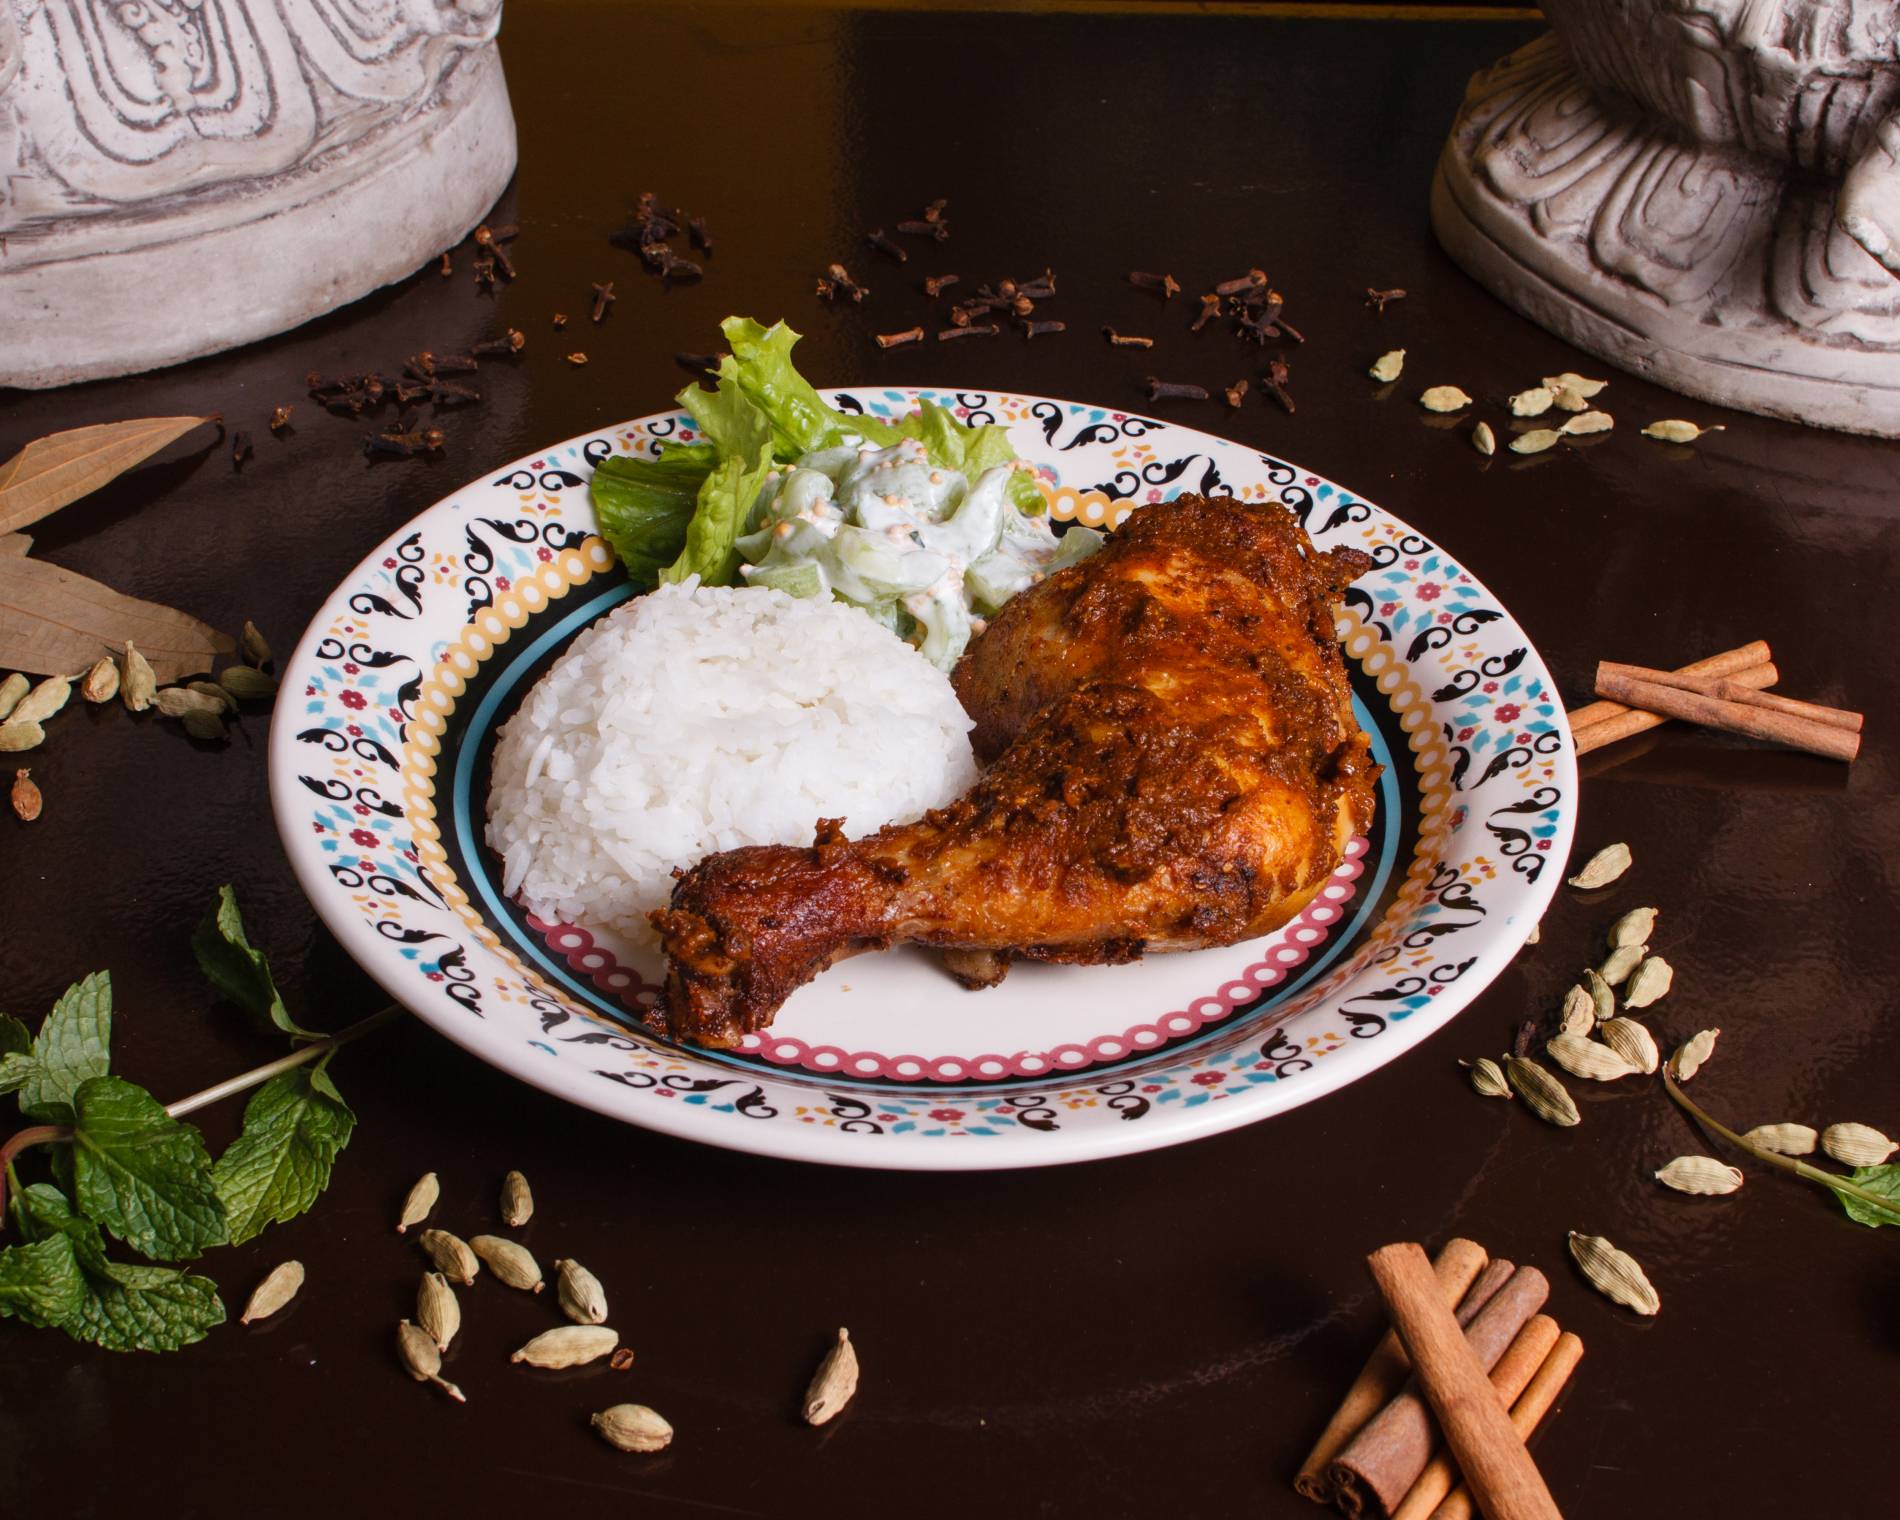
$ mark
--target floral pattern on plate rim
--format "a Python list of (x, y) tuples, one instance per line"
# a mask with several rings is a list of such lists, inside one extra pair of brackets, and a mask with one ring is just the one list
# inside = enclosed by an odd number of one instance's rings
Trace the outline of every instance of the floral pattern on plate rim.
[[(1285, 504), (1321, 545), (1354, 544), (1375, 562), (1343, 599), (1342, 645), (1399, 712), (1415, 766), (1420, 836), (1397, 899), (1345, 962), (1299, 996), (1186, 1056), (1133, 1072), (1028, 1091), (852, 1091), (846, 1078), (741, 1074), (598, 1018), (526, 972), (441, 870), (433, 742), (476, 664), (554, 597), (610, 567), (583, 490), (597, 460), (695, 436), (689, 417), (665, 413), (567, 442), (466, 486), (400, 531), (338, 588), (288, 663), (271, 742), (272, 799), (288, 854), (325, 923), (394, 995), (459, 1042), (529, 1080), (618, 1117), (740, 1148), (852, 1164), (928, 1167), (1041, 1164), (1172, 1143), (1288, 1108), (1384, 1062), (1456, 1012), (1509, 959), (1549, 902), (1574, 821), (1575, 760), (1547, 674), (1515, 623), (1452, 556), (1379, 508), (1285, 461), (1174, 424), (1104, 408), (1012, 394), (849, 388), (832, 394), (841, 408), (898, 416), (927, 396), (973, 422), (1004, 422), (1039, 471), (1056, 520), (1111, 525), (1139, 505), (1196, 489)], [(919, 1139), (1036, 1139), (1041, 1143), (992, 1158), (916, 1146)], [(659, 1111), (632, 1095), (705, 1114)]]

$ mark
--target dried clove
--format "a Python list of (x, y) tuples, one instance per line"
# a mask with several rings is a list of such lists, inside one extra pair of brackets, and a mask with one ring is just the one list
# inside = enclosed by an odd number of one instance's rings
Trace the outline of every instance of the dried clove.
[(574, 351), (563, 357), (569, 364), (576, 367), (580, 367), (588, 364), (588, 357), (584, 351)]
[(904, 331), (875, 335), (875, 341), (880, 348), (887, 349), (921, 341), (924, 335), (924, 330), (920, 325)]
[(1289, 367), (1283, 359), (1275, 358), (1269, 362), (1268, 374), (1263, 383), (1264, 389), (1275, 398), (1290, 415), (1297, 409), (1287, 387), (1290, 372)]
[(1112, 327), (1104, 326), (1103, 332), (1111, 346), (1152, 348), (1154, 339), (1147, 337), (1119, 335)]
[(440, 255), (439, 273), (444, 278), (450, 278), (453, 273), (453, 266), (450, 253), (446, 250)]
[(928, 277), (923, 281), (922, 288), (927, 296), (934, 299), (939, 296), (944, 289), (959, 282), (960, 277), (954, 273), (945, 275)]
[(1038, 336), (1060, 333), (1066, 330), (1066, 323), (1059, 320), (1025, 320), (1019, 324), (1023, 331), (1026, 339), (1033, 339)]
[(670, 281), (675, 279), (686, 280), (697, 280), (703, 276), (703, 268), (697, 263), (679, 256), (669, 248), (664, 248), (660, 271), (663, 279)]
[(1381, 316), (1386, 305), (1391, 301), (1405, 298), (1407, 293), (1403, 288), (1379, 289), (1367, 287), (1368, 304), (1375, 306)]
[(896, 226), (898, 232), (907, 235), (931, 237), (936, 242), (940, 243), (948, 239), (949, 233), (948, 222), (939, 220), (909, 220), (899, 221)]
[(405, 458), (439, 452), (446, 442), (446, 436), (442, 429), (431, 426), (416, 431), (379, 433), (365, 440), (365, 455)]
[(279, 433), (289, 425), (292, 412), (292, 405), (285, 404), (274, 407), (269, 422), (269, 428), (274, 433)]
[(479, 369), (479, 363), (472, 354), (437, 355), (434, 360), (436, 374), (465, 373), (473, 373)]
[(1201, 309), (1189, 330), (1193, 332), (1200, 332), (1221, 310), (1221, 299), (1217, 294), (1209, 293), (1200, 297)]
[(688, 219), (688, 230), (690, 243), (709, 255), (713, 252), (713, 240), (705, 218), (700, 215), (694, 215)]
[(516, 329), (507, 328), (501, 336), (477, 341), (471, 348), (471, 353), (480, 356), (505, 356), (520, 353), (525, 345), (525, 335)]
[(435, 374), (435, 356), (432, 351), (423, 350), (406, 360), (404, 366), (404, 372), (416, 380), (427, 382), (433, 381)]
[(935, 222), (941, 219), (948, 204), (947, 198), (938, 198), (925, 206), (921, 214), (923, 219), (927, 222)]
[(909, 254), (880, 228), (874, 230), (867, 235), (867, 240), (873, 248), (900, 263), (908, 262)]
[(437, 381), (430, 390), (430, 399), (437, 405), (462, 405), (481, 400), (480, 393), (473, 388), (462, 384), (444, 381)]
[(491, 266), (490, 280), (492, 284), (492, 270), (498, 267), (503, 277), (511, 281), (516, 277), (515, 269), (505, 252), (498, 245), (500, 240), (492, 229), (483, 224), (477, 227), (473, 235), (474, 241), (482, 249)]
[(1255, 268), (1248, 271), (1245, 275), (1215, 284), (1214, 293), (1219, 296), (1233, 296), (1243, 292), (1264, 289), (1269, 281), (1265, 271)]
[(1164, 301), (1172, 298), (1181, 288), (1171, 275), (1150, 273), (1139, 271), (1130, 271), (1127, 277), (1130, 283), (1140, 288), (1156, 291), (1162, 294)]
[(1015, 284), (1015, 289), (1013, 293), (1037, 301), (1052, 297), (1056, 293), (1055, 280), (1052, 270), (1045, 268), (1042, 274), (1031, 279), (1017, 283), (1005, 281), (1005, 285)]
[(859, 305), (870, 292), (855, 279), (841, 263), (828, 264), (826, 276), (818, 280), (818, 294), (825, 299), (834, 300), (843, 295)]
[(1146, 382), (1148, 399), (1152, 401), (1167, 400), (1192, 400), (1203, 401), (1208, 399), (1209, 392), (1200, 385), (1165, 382), (1153, 376), (1148, 376)]
[(485, 288), (493, 291), (495, 283), (495, 260), (491, 257), (478, 257), (473, 262), (473, 269), (477, 290)]
[(994, 323), (989, 324), (956, 326), (939, 330), (936, 334), (936, 338), (941, 341), (974, 336), (994, 337), (1000, 334), (1001, 330), (1000, 326)]
[(1227, 404), (1230, 408), (1239, 408), (1242, 404), (1245, 396), (1249, 389), (1249, 381), (1243, 377), (1233, 385), (1226, 388), (1224, 393)]
[(616, 299), (613, 282), (593, 282), (594, 298), (592, 312), (592, 320), (596, 325), (601, 322)]
[(23, 822), (36, 821), (43, 809), (42, 790), (30, 779), (30, 770), (23, 768), (16, 771), (15, 778), (10, 791), (10, 804), (17, 817)]
[(231, 451), (234, 470), (241, 469), (244, 460), (252, 456), (254, 451), (250, 434), (246, 431), (238, 430), (233, 434)]
[(415, 405), (428, 398), (431, 393), (431, 386), (423, 382), (397, 381), (394, 386), (393, 394), (399, 406), (406, 407)]

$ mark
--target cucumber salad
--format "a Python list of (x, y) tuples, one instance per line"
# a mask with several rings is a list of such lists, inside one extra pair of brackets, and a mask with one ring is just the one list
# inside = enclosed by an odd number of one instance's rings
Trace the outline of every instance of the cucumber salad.
[(983, 625), (1012, 595), (1100, 548), (1101, 534), (1076, 525), (1058, 538), (1030, 466), (1016, 457), (1001, 426), (970, 427), (931, 402), (896, 423), (833, 410), (793, 368), (788, 353), (798, 337), (781, 323), (767, 329), (748, 319), (730, 317), (721, 327), (733, 351), (722, 359), (713, 392), (690, 386), (677, 398), (698, 426), (701, 441), (663, 445), (655, 458), (609, 457), (596, 470), (590, 492), (603, 530), (636, 583), (644, 587), (697, 575), (702, 583), (767, 586), (798, 597), (834, 597), (862, 609), (947, 671)]

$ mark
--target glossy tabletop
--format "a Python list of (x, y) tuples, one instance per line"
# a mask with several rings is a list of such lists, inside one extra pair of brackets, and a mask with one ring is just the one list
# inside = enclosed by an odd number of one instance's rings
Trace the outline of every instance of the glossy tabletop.
[[(1900, 579), (1900, 451), (1677, 399), (1571, 351), (1478, 291), (1435, 247), (1425, 216), (1433, 160), (1469, 74), (1538, 34), (1535, 22), (1357, 20), (1139, 9), (968, 14), (516, 1), (502, 30), (522, 163), (495, 221), (519, 223), (513, 284), (478, 294), (468, 252), (278, 340), (148, 377), (0, 399), (0, 457), (46, 431), (117, 417), (219, 411), (256, 441), (252, 460), (185, 445), (32, 530), (43, 557), (231, 628), (251, 617), (287, 652), (323, 597), (369, 547), (455, 485), (540, 445), (664, 406), (729, 311), (792, 321), (813, 380), (1001, 387), (1145, 411), (1144, 376), (1220, 387), (1256, 376), (1245, 406), (1168, 402), (1163, 413), (1301, 463), (1383, 504), (1458, 554), (1524, 623), (1574, 705), (1599, 658), (1672, 665), (1765, 637), (1791, 693), (1868, 712), (1866, 752), (1853, 768), (1673, 727), (1585, 758), (1579, 848), (1627, 840), (1637, 864), (1609, 893), (1562, 891), (1535, 945), (1443, 1033), (1347, 1090), (1268, 1122), (1182, 1148), (1065, 1169), (911, 1176), (774, 1163), (670, 1140), (561, 1105), (406, 1020), (339, 1055), (333, 1072), (361, 1120), (328, 1193), (307, 1216), (203, 1260), (233, 1310), (270, 1265), (294, 1255), (310, 1280), (288, 1313), (167, 1356), (111, 1356), (47, 1332), (0, 1326), (0, 1509), (24, 1515), (638, 1512), (724, 1515), (1305, 1515), (1289, 1478), (1382, 1328), (1363, 1258), (1382, 1242), (1465, 1234), (1552, 1277), (1551, 1313), (1587, 1343), (1577, 1378), (1532, 1448), (1568, 1516), (1891, 1514), (1883, 1441), (1900, 1377), (1900, 1233), (1854, 1225), (1826, 1193), (1753, 1166), (1732, 1198), (1685, 1199), (1649, 1179), (1673, 1155), (1710, 1150), (1653, 1083), (1573, 1084), (1585, 1121), (1562, 1132), (1468, 1090), (1455, 1060), (1504, 1049), (1518, 1021), (1547, 1014), (1623, 908), (1653, 904), (1678, 983), (1651, 1021), (1666, 1038), (1720, 1025), (1723, 1042), (1694, 1091), (1730, 1122), (1856, 1120), (1900, 1130), (1900, 962), (1889, 591)], [(30, 826), (0, 815), (0, 1008), (34, 1021), (82, 973), (109, 966), (117, 991), (115, 1069), (171, 1098), (278, 1052), (199, 981), (187, 939), (219, 883), (231, 882), (299, 1017), (337, 1028), (381, 1001), (298, 894), (268, 814), (261, 718), (220, 749), (114, 706), (65, 714), (32, 764), (46, 811)], [(532, 1374), (505, 1359), (550, 1311), (485, 1279), (463, 1296), (466, 1328), (446, 1370), (470, 1396), (456, 1407), (401, 1374), (390, 1331), (412, 1309), (418, 1252), (390, 1229), (403, 1191), (425, 1169), (442, 1175), (438, 1221), (467, 1234), (495, 1228), (495, 1190), (510, 1167), (530, 1177), (538, 1209), (523, 1237), (543, 1261), (572, 1254), (602, 1277), (635, 1367)], [(483, 365), (480, 404), (444, 413), (441, 459), (366, 461), (367, 424), (330, 416), (303, 394), (304, 374), (393, 369), (416, 350), (453, 351), (510, 324), (529, 336), (518, 362)], [(1496, 401), (1563, 369), (1608, 375), (1617, 431), (1588, 447), (1488, 460), (1414, 400), (1432, 382)], [(938, 323), (920, 278), (955, 271), (969, 285), (1050, 266), (1066, 333), (878, 349), (872, 334)], [(608, 237), (646, 189), (707, 216), (717, 242), (702, 282), (665, 288)], [(1306, 344), (1267, 352), (1187, 326), (1195, 293), (1255, 265), (1267, 268)], [(1664, 1308), (1644, 1321), (1594, 1295), (1567, 1261), (1567, 1231), (1607, 1234), (1646, 1264)], [(855, 1404), (821, 1432), (796, 1418), (804, 1382), (836, 1326), (849, 1325), (865, 1368)], [(628, 1398), (658, 1407), (679, 1431), (664, 1456), (618, 1455), (586, 1429), (590, 1412)], [(896, 266), (863, 239), (947, 196), (953, 237)], [(873, 289), (861, 308), (818, 303), (813, 278), (838, 258)], [(1727, 425), (1691, 449), (1646, 442), (1637, 429), (1670, 415)], [(1168, 306), (1126, 282), (1129, 269), (1171, 272), (1187, 292)], [(1264, 399), (1257, 377), (1282, 351), (1297, 412)], [(1409, 350), (1404, 381), (1384, 391), (1364, 370), (1389, 347)], [(216, 1150), (236, 1129), (238, 1102), (196, 1115)], [(619, 298), (600, 327), (588, 321), (593, 282), (614, 280)], [(1109, 348), (1101, 326), (1156, 337), (1152, 351)], [(1379, 313), (1367, 286), (1408, 291)]]

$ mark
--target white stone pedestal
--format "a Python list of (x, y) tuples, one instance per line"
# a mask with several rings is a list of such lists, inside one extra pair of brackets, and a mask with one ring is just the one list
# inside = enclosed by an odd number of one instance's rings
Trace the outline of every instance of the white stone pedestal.
[(280, 332), (409, 274), (470, 231), (504, 188), (516, 165), (515, 131), (495, 40), (499, 0), (0, 0), (0, 385), (47, 387), (169, 365)]

